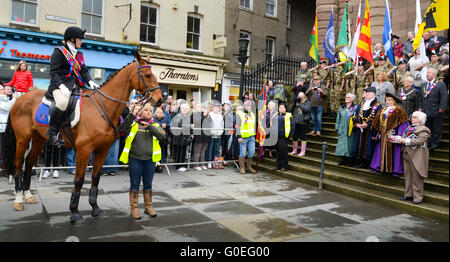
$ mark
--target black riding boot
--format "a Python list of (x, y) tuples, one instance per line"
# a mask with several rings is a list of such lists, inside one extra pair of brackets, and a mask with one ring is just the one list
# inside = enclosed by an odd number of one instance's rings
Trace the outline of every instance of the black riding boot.
[(48, 141), (50, 145), (57, 146), (59, 147), (64, 145), (64, 140), (62, 139), (58, 139), (58, 134), (61, 127), (64, 114), (64, 111), (62, 111), (56, 107), (53, 109), (50, 119), (50, 123), (48, 133), (49, 139)]

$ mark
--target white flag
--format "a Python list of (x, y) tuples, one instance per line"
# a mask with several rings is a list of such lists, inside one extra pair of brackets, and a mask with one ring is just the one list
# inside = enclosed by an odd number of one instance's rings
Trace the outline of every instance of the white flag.
[(348, 57), (352, 58), (356, 66), (358, 63), (357, 50), (356, 52), (357, 47), (357, 43), (359, 38), (361, 27), (361, 1), (360, 1), (357, 19), (356, 24), (355, 33), (353, 39), (352, 46), (351, 44), (351, 49), (349, 50)]
[[(416, 35), (419, 29), (419, 27), (422, 22), (421, 8), (420, 4), (420, 0), (416, 0), (416, 16), (415, 31), (415, 35)], [(423, 38), (422, 37), (419, 47), (420, 53), (422, 60), (423, 63), (427, 61), (425, 46)], [(426, 80), (426, 74), (427, 68), (428, 67), (424, 66), (421, 71), (422, 78), (425, 82)]]

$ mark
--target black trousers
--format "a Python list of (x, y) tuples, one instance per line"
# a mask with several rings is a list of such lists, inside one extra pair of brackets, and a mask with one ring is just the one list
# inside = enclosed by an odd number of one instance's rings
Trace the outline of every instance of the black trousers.
[(435, 118), (427, 118), (426, 125), (430, 130), (431, 132), (431, 136), (428, 142), (428, 146), (431, 148), (437, 148), (439, 145), (440, 141), (442, 137), (442, 129), (443, 119), (442, 117), (439, 117)]
[(278, 139), (276, 146), (277, 154), (277, 162), (276, 160), (277, 169), (281, 169), (282, 168), (288, 169), (288, 140), (287, 138), (283, 136), (279, 136)]
[(51, 166), (56, 167), (60, 166), (64, 166), (65, 164), (66, 157), (65, 156), (65, 148), (50, 145), (47, 140), (45, 147), (45, 166), (49, 167)]
[[(187, 146), (185, 145), (174, 145), (174, 149), (176, 153), (176, 157), (175, 161), (177, 161), (174, 163), (186, 163), (186, 154)], [(183, 167), (187, 168), (187, 164), (182, 164), (180, 165), (176, 165), (176, 167), (177, 169)]]

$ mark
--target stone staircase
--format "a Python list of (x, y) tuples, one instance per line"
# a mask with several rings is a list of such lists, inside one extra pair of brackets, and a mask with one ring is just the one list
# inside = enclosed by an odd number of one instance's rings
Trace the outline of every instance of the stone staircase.
[[(337, 135), (334, 129), (335, 118), (323, 117), (321, 136), (308, 136), (307, 155), (302, 158), (289, 155), (289, 171), (275, 171), (276, 163), (276, 158), (269, 159), (266, 154), (257, 169), (318, 187), (320, 174), (323, 141), (327, 143), (323, 184), (323, 189), (340, 193), (364, 200), (377, 202), (403, 210), (419, 216), (427, 217), (448, 223), (449, 219), (449, 135), (448, 114), (444, 120), (443, 136), (439, 148), (430, 153), (430, 160), (429, 177), (425, 179), (424, 192), (424, 202), (419, 205), (415, 205), (408, 201), (400, 201), (404, 193), (404, 178), (385, 175), (374, 173), (369, 170), (337, 165), (342, 158), (334, 156), (337, 140)], [(292, 151), (291, 145), (288, 152)]]

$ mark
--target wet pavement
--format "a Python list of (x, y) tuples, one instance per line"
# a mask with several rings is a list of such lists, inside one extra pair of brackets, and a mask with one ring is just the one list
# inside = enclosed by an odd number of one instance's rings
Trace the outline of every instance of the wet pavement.
[(90, 186), (90, 172), (86, 176), (79, 207), (85, 223), (75, 225), (70, 223), (69, 201), (73, 186), (73, 176), (62, 172), (60, 178), (54, 179), (50, 177), (39, 182), (37, 177), (32, 178), (31, 192), (36, 196), (38, 203), (33, 205), (25, 205), (25, 210), (21, 212), (13, 211), (14, 185), (10, 185), (5, 177), (0, 178), (0, 241), (15, 242), (29, 241), (46, 242), (80, 241), (85, 242), (111, 241), (132, 242), (346, 242), (364, 242), (369, 241), (392, 242), (449, 242), (449, 228), (448, 224), (414, 216), (392, 208), (317, 189), (297, 182), (264, 173), (240, 175), (233, 167), (220, 170), (190, 171), (183, 173), (173, 171), (169, 177), (166, 173), (155, 175), (153, 183), (153, 198), (154, 208), (158, 215), (155, 219), (143, 214), (143, 198), (141, 194), (139, 202), (142, 219), (137, 221), (129, 216), (129, 179), (127, 171), (119, 171), (116, 176), (104, 176), (100, 179), (98, 202), (103, 211), (103, 215), (95, 218), (90, 216), (91, 208), (88, 202), (88, 194)]

